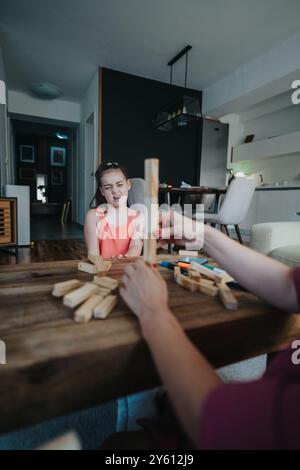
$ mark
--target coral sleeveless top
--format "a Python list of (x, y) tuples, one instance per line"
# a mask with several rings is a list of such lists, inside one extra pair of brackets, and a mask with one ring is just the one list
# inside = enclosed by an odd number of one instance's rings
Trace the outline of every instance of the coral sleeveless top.
[(105, 259), (107, 259), (121, 255), (126, 255), (129, 249), (130, 243), (132, 239), (143, 239), (143, 225), (141, 215), (140, 213), (129, 208), (125, 208), (120, 211), (108, 211), (101, 207), (96, 207), (96, 225), (97, 235), (99, 242), (99, 251), (101, 256)]

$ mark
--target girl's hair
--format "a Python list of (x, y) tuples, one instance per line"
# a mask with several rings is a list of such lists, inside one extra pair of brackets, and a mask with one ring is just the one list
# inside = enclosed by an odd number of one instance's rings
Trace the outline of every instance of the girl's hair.
[[(101, 183), (101, 179), (103, 175), (106, 171), (115, 170), (121, 170), (124, 175), (125, 179), (127, 180), (129, 179), (127, 171), (124, 167), (120, 165), (116, 162), (105, 161), (100, 164), (95, 174), (96, 181), (97, 183), (97, 187), (96, 192), (91, 202), (90, 203), (90, 208), (98, 207), (100, 205), (106, 203), (105, 199), (102, 195), (100, 189)], [(95, 200), (95, 204), (94, 206), (94, 202)]]

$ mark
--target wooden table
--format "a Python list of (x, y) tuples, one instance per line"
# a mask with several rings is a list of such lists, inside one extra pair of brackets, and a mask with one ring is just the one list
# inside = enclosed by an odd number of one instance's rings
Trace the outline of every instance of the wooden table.
[[(148, 349), (142, 337), (138, 322), (121, 300), (111, 316), (106, 321), (94, 320), (86, 324), (76, 324), (72, 318), (72, 311), (62, 305), (62, 300), (51, 297), (51, 291), (54, 283), (73, 278), (89, 281), (93, 276), (77, 271), (77, 261), (64, 261), (22, 265), (0, 266), (0, 339), (5, 341), (7, 350), (7, 365), (0, 365), (0, 432), (5, 432), (90, 406), (100, 404), (124, 395), (157, 385), (159, 381)], [(282, 314), (260, 301), (254, 296), (242, 290), (235, 291), (241, 307), (236, 311), (226, 311), (219, 299), (213, 299), (199, 293), (192, 294), (174, 283), (172, 270), (160, 269), (168, 284), (171, 308), (191, 339), (206, 355), (215, 366), (221, 366), (262, 353), (276, 350), (279, 346), (300, 334), (300, 319), (295, 315)], [(130, 260), (114, 261), (111, 273), (112, 278), (120, 279), (124, 265)], [(175, 259), (175, 255), (158, 257), (162, 259)]]

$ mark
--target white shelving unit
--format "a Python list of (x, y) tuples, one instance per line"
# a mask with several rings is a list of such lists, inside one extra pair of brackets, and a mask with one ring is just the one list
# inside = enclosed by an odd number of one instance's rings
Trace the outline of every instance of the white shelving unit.
[(283, 155), (287, 155), (295, 153), (300, 153), (300, 131), (296, 131), (291, 133), (248, 143), (247, 144), (243, 144), (233, 147), (232, 163), (248, 160), (254, 160), (263, 158), (274, 157)]

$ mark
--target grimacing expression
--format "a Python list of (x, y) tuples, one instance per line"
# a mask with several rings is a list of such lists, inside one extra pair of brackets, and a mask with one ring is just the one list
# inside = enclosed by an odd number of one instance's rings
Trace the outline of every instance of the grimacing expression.
[(131, 187), (130, 180), (127, 180), (121, 169), (113, 169), (111, 170), (105, 171), (101, 177), (101, 181), (100, 190), (102, 195), (105, 199), (108, 204), (110, 204), (116, 208), (126, 206), (127, 204), (128, 192)]

